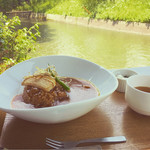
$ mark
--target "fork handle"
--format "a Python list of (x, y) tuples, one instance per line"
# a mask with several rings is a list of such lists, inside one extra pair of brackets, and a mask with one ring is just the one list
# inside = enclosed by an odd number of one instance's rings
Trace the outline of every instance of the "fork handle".
[(126, 142), (126, 138), (123, 136), (117, 136), (113, 137), (108, 137), (100, 138), (90, 139), (78, 141), (79, 143), (77, 144), (84, 143), (94, 143), (92, 142), (97, 143), (113, 143), (122, 142)]

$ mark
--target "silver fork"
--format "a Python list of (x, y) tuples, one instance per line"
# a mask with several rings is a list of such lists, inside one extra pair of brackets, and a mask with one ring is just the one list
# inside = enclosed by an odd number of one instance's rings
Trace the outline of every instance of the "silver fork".
[(123, 136), (116, 136), (114, 137), (107, 137), (101, 138), (89, 139), (77, 141), (68, 141), (66, 142), (58, 141), (48, 138), (46, 138), (46, 145), (51, 147), (52, 148), (57, 149), (64, 148), (68, 148), (75, 147), (80, 144), (83, 143), (108, 143), (106, 142), (111, 143), (126, 142), (126, 138)]

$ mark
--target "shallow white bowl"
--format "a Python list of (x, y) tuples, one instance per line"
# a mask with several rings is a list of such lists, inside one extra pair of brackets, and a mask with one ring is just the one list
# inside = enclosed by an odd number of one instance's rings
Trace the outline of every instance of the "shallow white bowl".
[[(7, 70), (2, 74), (0, 76), (0, 109), (17, 117), (30, 121), (40, 123), (59, 123), (69, 121), (79, 117), (87, 113), (91, 110), (98, 105), (111, 94), (115, 91), (118, 85), (118, 82), (114, 74), (100, 66), (89, 61), (75, 57), (58, 55), (54, 56), (47, 56), (35, 58), (25, 61), (14, 66)], [(95, 86), (100, 90), (100, 96), (94, 97), (96, 98), (88, 99), (83, 101), (71, 103), (64, 105), (57, 106), (44, 108), (32, 109), (17, 109), (11, 108), (11, 102), (14, 96), (18, 94), (21, 88), (21, 83), (24, 76), (29, 75), (29, 71), (32, 75), (35, 71), (37, 66), (40, 68), (47, 68), (47, 64), (55, 65), (57, 71), (60, 76), (76, 77), (88, 80), (95, 84)]]

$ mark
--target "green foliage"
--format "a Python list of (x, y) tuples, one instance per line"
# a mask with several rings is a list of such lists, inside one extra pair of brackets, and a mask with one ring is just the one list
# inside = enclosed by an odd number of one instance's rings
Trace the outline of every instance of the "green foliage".
[(58, 4), (60, 0), (30, 0), (26, 1), (24, 0), (23, 5), (18, 6), (17, 9), (18, 10), (28, 10), (26, 11), (31, 10), (34, 12), (44, 13), (48, 10), (52, 8), (57, 4)]
[(99, 19), (103, 19), (120, 20), (127, 21), (144, 22), (150, 22), (150, 2), (149, 2), (145, 0), (117, 0), (114, 2), (112, 2), (100, 4), (98, 5), (97, 10), (96, 18)]
[(148, 0), (0, 0), (0, 11), (7, 12), (5, 11), (10, 11), (14, 9), (21, 10), (30, 10), (34, 12), (50, 13), (70, 16), (81, 17), (86, 17), (99, 19), (103, 19), (120, 20), (127, 21), (146, 22), (150, 22), (150, 1)]
[(11, 67), (17, 63), (12, 59), (11, 58), (9, 59), (10, 58), (5, 58), (3, 62), (4, 63), (0, 63), (0, 75), (2, 73), (7, 69)]
[(148, 0), (0, 0), (0, 11), (4, 12), (14, 10), (29, 10), (35, 12), (49, 13), (56, 14), (71, 16), (82, 17), (86, 17), (99, 19), (103, 19), (120, 20), (127, 21), (146, 22), (150, 22), (150, 1)]
[(22, 5), (20, 5), (15, 9), (19, 11), (25, 10), (23, 11), (31, 11), (32, 10), (30, 5), (28, 3), (24, 2), (23, 1)]
[(8, 11), (14, 10), (15, 9), (19, 6), (23, 5), (23, 2), (26, 0), (0, 0), (0, 12), (4, 12), (4, 13)]
[(70, 16), (81, 17), (85, 16), (84, 17), (88, 16), (88, 14), (83, 8), (83, 6), (81, 2), (79, 1), (81, 0), (64, 0), (62, 1), (54, 7), (48, 11), (47, 12), (47, 13), (56, 14), (65, 15)]
[(120, 20), (127, 21), (146, 22), (150, 22), (150, 1), (148, 0), (91, 0), (60, 0), (60, 2), (56, 5), (47, 11), (47, 13), (57, 14), (71, 16), (82, 17), (86, 17), (100, 19)]
[(80, 0), (80, 2), (82, 6), (82, 7), (84, 10), (84, 11), (88, 12), (88, 14), (90, 18), (94, 18), (96, 14), (96, 10), (98, 5), (100, 2), (100, 0), (91, 0), (93, 1), (89, 0)]
[[(5, 66), (5, 64), (7, 69), (7, 63), (9, 67), (10, 64), (14, 64), (22, 61), (26, 59), (29, 52), (35, 50), (35, 44), (37, 35), (38, 36), (40, 36), (40, 34), (38, 30), (38, 24), (36, 24), (30, 28), (28, 30), (26, 27), (22, 29), (18, 29), (17, 31), (16, 27), (21, 24), (21, 22), (18, 16), (15, 17), (11, 19), (9, 19), (4, 15), (1, 12), (0, 15), (0, 65), (2, 65), (4, 69)], [(0, 70), (1, 73), (3, 71), (1, 70)]]

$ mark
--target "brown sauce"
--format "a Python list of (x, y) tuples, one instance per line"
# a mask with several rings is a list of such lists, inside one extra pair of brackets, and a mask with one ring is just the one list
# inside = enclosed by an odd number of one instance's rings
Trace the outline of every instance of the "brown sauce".
[[(90, 82), (86, 80), (79, 79), (75, 78), (66, 77), (62, 78), (63, 81), (68, 84), (70, 88), (70, 92), (67, 92), (69, 99), (68, 98), (61, 101), (55, 101), (54, 105), (52, 106), (60, 105), (64, 104), (71, 103), (84, 100), (96, 97), (96, 96), (100, 95), (100, 94), (97, 88)], [(22, 97), (22, 94), (18, 95), (16, 95), (13, 99), (11, 104), (12, 106), (12, 108), (17, 108), (22, 109), (33, 108), (33, 109), (35, 108), (34, 105), (25, 103)]]
[(150, 93), (150, 87), (144, 87), (140, 86), (138, 87), (134, 87), (137, 89), (144, 92)]

